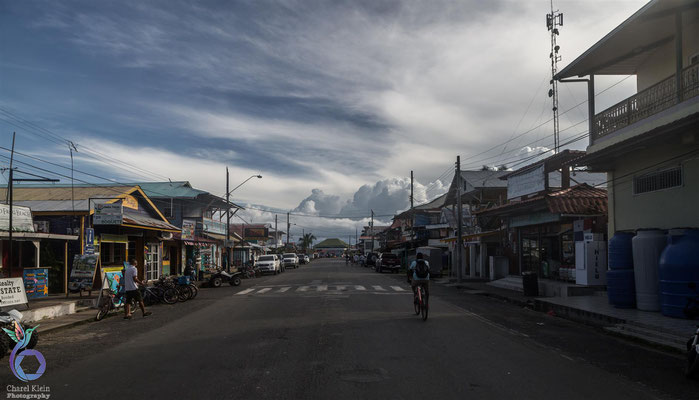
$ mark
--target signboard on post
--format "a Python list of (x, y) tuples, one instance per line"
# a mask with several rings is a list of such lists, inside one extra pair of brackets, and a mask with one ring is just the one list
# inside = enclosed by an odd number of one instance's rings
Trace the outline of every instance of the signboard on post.
[(91, 291), (97, 264), (97, 255), (75, 255), (69, 279), (68, 288), (72, 291), (79, 291), (84, 290)]
[(226, 223), (217, 221), (207, 218), (203, 218), (203, 231), (205, 232), (224, 235), (226, 234)]
[(85, 231), (85, 249), (84, 253), (90, 255), (90, 254), (94, 254), (94, 229), (92, 228), (86, 228)]
[[(13, 232), (35, 232), (30, 208), (13, 205), (12, 209), (13, 219), (12, 224)], [(9, 231), (9, 217), (10, 209), (9, 205), (4, 204), (0, 204), (0, 231)]]
[(8, 278), (0, 279), (0, 307), (12, 306), (20, 304), (27, 304), (27, 300), (23, 278), (19, 277), (17, 278)]
[(244, 228), (244, 240), (258, 240), (263, 241), (268, 240), (269, 233), (267, 228), (249, 227)]
[(93, 225), (121, 225), (123, 222), (123, 205), (120, 203), (113, 203), (109, 204), (95, 204), (93, 219)]
[(516, 175), (512, 175), (507, 178), (507, 196), (508, 200), (518, 197), (546, 190), (546, 179), (544, 165), (543, 164), (538, 167), (529, 171)]

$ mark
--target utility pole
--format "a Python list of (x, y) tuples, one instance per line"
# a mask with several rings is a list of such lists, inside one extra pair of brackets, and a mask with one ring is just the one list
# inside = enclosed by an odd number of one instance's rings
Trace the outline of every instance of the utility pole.
[(12, 147), (11, 156), (10, 158), (8, 188), (9, 192), (9, 224), (8, 228), (9, 242), (9, 275), (7, 276), (12, 276), (13, 256), (13, 184), (14, 180), (13, 169), (13, 161), (15, 142), (15, 137), (17, 133), (13, 132)]
[(230, 249), (230, 202), (229, 179), (229, 171), (227, 166), (226, 169), (226, 199), (227, 207), (226, 214), (227, 218), (226, 231), (226, 249), (227, 263), (226, 263), (228, 271), (230, 271), (231, 258)]
[(410, 208), (412, 209), (414, 206), (414, 198), (413, 189), (414, 175), (412, 170), (411, 169), (410, 194)]
[(456, 172), (455, 170), (456, 177), (455, 181), (457, 184), (457, 237), (457, 282), (462, 283), (463, 250), (462, 225), (462, 199), (461, 197), (462, 183), (460, 171), (460, 156), (457, 156), (456, 167)]
[(371, 211), (371, 220), (370, 224), (371, 234), (371, 251), (374, 252), (374, 229), (374, 221), (373, 223), (374, 217), (374, 213), (372, 209)]
[(275, 251), (279, 250), (278, 249), (279, 238), (278, 235), (278, 214), (275, 214)]
[(551, 32), (551, 48), (550, 52), (551, 66), (551, 78), (550, 83), (552, 87), (549, 91), (549, 97), (552, 97), (553, 124), (554, 144), (554, 153), (558, 153), (560, 148), (560, 139), (559, 134), (560, 130), (559, 123), (558, 100), (558, 82), (555, 78), (557, 71), (557, 62), (561, 60), (561, 56), (559, 54), (560, 46), (557, 45), (557, 37), (559, 33), (558, 27), (563, 25), (563, 14), (556, 10), (554, 10), (553, 4), (553, 0), (551, 0), (551, 13), (546, 16), (547, 29)]
[(290, 228), (290, 214), (291, 213), (287, 212), (287, 238), (286, 243), (287, 247), (289, 246)]

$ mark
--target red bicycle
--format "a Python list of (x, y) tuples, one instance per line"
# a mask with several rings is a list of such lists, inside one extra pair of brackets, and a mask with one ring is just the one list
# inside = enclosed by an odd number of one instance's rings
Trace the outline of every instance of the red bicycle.
[(429, 307), (428, 302), (428, 297), (426, 294), (425, 286), (424, 288), (425, 283), (422, 282), (418, 283), (415, 291), (414, 306), (416, 315), (422, 315), (423, 322), (427, 319)]

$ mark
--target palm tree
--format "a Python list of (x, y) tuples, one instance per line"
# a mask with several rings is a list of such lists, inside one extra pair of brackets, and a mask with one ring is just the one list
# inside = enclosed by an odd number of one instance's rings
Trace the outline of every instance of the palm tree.
[(307, 233), (309, 234), (304, 234), (304, 236), (299, 239), (303, 248), (305, 253), (307, 248), (312, 246), (313, 241), (317, 239), (316, 238), (312, 233)]

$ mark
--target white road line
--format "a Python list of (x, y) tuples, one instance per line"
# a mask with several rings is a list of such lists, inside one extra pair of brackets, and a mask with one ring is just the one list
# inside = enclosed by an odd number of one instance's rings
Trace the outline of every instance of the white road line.
[(263, 294), (272, 290), (272, 288), (264, 288), (260, 290), (256, 293), (259, 294)]
[(398, 286), (389, 286), (395, 291), (399, 291), (398, 292), (404, 291), (406, 290)]
[(328, 289), (328, 285), (319, 285), (316, 290), (319, 291), (327, 291)]
[(304, 292), (308, 291), (309, 287), (310, 286), (301, 286), (297, 288), (296, 291), (300, 292)]
[(290, 289), (292, 288), (290, 287), (283, 287), (279, 289), (278, 292), (285, 292), (289, 290)]
[(256, 290), (257, 289), (251, 288), (250, 289), (246, 289), (240, 292), (236, 293), (236, 295), (244, 295), (252, 292)]
[(360, 285), (356, 285), (354, 286), (355, 290), (361, 291), (365, 291), (367, 289), (364, 286)]
[(346, 286), (344, 285), (337, 285), (336, 288), (337, 291), (344, 291), (346, 290)]
[(374, 285), (372, 286), (374, 290), (379, 291), (385, 291), (385, 290), (382, 286), (378, 285)]

